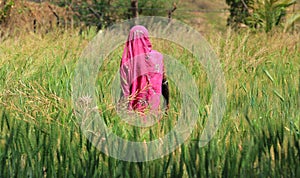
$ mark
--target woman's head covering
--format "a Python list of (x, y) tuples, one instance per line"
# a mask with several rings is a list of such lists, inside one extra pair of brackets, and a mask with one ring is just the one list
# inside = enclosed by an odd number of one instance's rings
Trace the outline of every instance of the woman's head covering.
[(162, 79), (163, 75), (163, 56), (156, 51), (152, 50), (152, 46), (149, 37), (148, 30), (144, 26), (139, 25), (132, 27), (127, 39), (122, 57), (120, 69), (121, 85), (123, 96), (124, 97), (129, 100), (129, 104), (128, 108), (134, 110), (143, 111), (146, 107), (150, 106), (150, 109), (155, 109), (159, 106), (160, 100)]
[(122, 63), (127, 62), (127, 60), (132, 59), (136, 56), (140, 55), (141, 54), (145, 54), (151, 52), (152, 48), (151, 41), (150, 43), (148, 31), (145, 27), (140, 25), (135, 25), (137, 26), (132, 27), (128, 36), (127, 42), (126, 42), (122, 58)]

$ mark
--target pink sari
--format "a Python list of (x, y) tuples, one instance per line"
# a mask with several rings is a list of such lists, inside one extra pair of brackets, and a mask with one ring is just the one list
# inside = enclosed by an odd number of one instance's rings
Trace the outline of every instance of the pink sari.
[(130, 31), (127, 42), (126, 42), (121, 62), (120, 69), (120, 75), (122, 95), (128, 103), (128, 110), (133, 110), (138, 111), (144, 113), (147, 108), (150, 111), (158, 111), (160, 104), (161, 89), (163, 76), (163, 71), (164, 67), (163, 62), (163, 56), (159, 52), (152, 50), (152, 46), (149, 39), (149, 35), (147, 29), (142, 26), (138, 25), (133, 27)]

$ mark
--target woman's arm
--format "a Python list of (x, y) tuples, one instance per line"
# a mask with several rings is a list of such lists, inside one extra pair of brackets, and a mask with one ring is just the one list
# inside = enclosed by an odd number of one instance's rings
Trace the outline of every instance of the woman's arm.
[(162, 94), (166, 101), (167, 109), (168, 111), (169, 107), (169, 91), (168, 82), (165, 72), (163, 73), (162, 88)]
[(127, 96), (128, 97), (130, 92), (129, 90), (130, 88), (128, 87), (130, 87), (128, 83), (129, 82), (128, 79), (128, 71), (126, 67), (124, 66), (126, 65), (121, 65), (120, 70), (120, 74), (121, 90), (121, 97), (125, 97), (127, 100)]

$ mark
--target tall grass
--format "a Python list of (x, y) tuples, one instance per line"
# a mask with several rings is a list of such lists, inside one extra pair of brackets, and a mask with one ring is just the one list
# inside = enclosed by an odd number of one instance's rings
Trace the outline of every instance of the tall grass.
[[(206, 36), (220, 58), (225, 74), (227, 85), (227, 107), (223, 121), (216, 135), (207, 146), (200, 148), (198, 142), (201, 132), (209, 113), (211, 90), (204, 71), (189, 52), (184, 50), (173, 44), (153, 39), (154, 47), (158, 50), (175, 57), (191, 71), (199, 88), (201, 103), (199, 110), (200, 116), (196, 127), (188, 141), (174, 152), (158, 160), (141, 163), (133, 163), (122, 161), (106, 156), (94, 147), (84, 136), (76, 120), (71, 102), (71, 82), (75, 65), (82, 50), (94, 34), (92, 31), (81, 36), (75, 35), (75, 32), (63, 33), (56, 32), (50, 33), (42, 37), (34, 34), (23, 37), (8, 39), (0, 43), (0, 177), (158, 177), (300, 177), (300, 171), (300, 116), (299, 112), (300, 104), (300, 65), (299, 34), (290, 35), (278, 33), (272, 35), (244, 33), (238, 34), (228, 31), (224, 34), (212, 33)], [(109, 56), (104, 67), (99, 73), (99, 78), (96, 84), (99, 98), (99, 111), (105, 118), (108, 126), (118, 135), (131, 140), (151, 140), (164, 135), (176, 124), (176, 120), (180, 111), (180, 97), (175, 84), (170, 82), (172, 104), (169, 116), (150, 129), (137, 129), (119, 123), (119, 119), (111, 105), (110, 85), (106, 86), (117, 71), (119, 64), (121, 48)]]

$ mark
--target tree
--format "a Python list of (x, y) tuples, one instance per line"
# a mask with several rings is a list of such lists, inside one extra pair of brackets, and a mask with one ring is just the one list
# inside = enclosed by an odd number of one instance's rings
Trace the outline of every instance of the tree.
[(135, 18), (139, 17), (138, 16), (138, 0), (131, 0), (131, 4), (132, 16)]
[(287, 8), (296, 3), (296, 0), (256, 0), (251, 4), (250, 8), (251, 8), (253, 12), (246, 20), (249, 25), (254, 26), (257, 28), (262, 28), (265, 32), (269, 32), (270, 31), (276, 26), (280, 26), (283, 24), (283, 20), (286, 15)]
[(230, 15), (228, 19), (227, 20), (227, 25), (231, 26), (235, 28), (236, 28), (240, 26), (240, 24), (246, 24), (246, 18), (250, 15), (249, 11), (249, 7), (248, 7), (250, 3), (250, 0), (226, 0), (226, 2), (230, 7)]
[(166, 0), (150, 0), (152, 1), (146, 0), (52, 0), (50, 1), (61, 6), (67, 6), (71, 8), (75, 12), (77, 20), (83, 23), (88, 26), (97, 26), (98, 29), (103, 27), (108, 26), (117, 21), (122, 19), (126, 19), (138, 17), (138, 15), (153, 16), (153, 15), (158, 16), (167, 16), (168, 12), (167, 10), (171, 7), (173, 3), (179, 0), (174, 0), (170, 1)]
[(243, 23), (244, 24), (251, 28), (262, 29), (266, 32), (270, 31), (276, 26), (281, 26), (284, 18), (286, 16), (286, 12), (287, 8), (296, 3), (296, 0), (226, 0), (226, 2), (230, 7), (230, 16), (228, 19), (228, 25), (235, 27), (239, 27), (239, 24)]
[(12, 8), (14, 4), (14, 0), (5, 0), (3, 1), (4, 2), (0, 1), (0, 24), (5, 22), (9, 16), (10, 14), (11, 8)]

